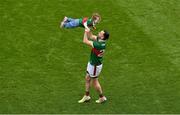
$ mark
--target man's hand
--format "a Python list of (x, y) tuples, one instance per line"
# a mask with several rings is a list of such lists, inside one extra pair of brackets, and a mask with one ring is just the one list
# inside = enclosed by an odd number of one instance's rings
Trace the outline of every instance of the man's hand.
[(88, 32), (89, 34), (90, 30), (89, 28), (85, 28), (85, 32)]

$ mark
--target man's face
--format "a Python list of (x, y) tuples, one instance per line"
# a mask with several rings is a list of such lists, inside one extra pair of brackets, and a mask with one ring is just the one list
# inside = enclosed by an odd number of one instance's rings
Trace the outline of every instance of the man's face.
[(105, 32), (103, 30), (99, 32), (98, 35), (99, 38), (102, 39), (104, 38), (104, 34)]

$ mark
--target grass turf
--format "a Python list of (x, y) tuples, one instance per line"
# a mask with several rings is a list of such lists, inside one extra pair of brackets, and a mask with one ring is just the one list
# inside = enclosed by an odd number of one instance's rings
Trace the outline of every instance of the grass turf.
[[(83, 0), (73, 0), (69, 1), (65, 0), (17, 0), (1, 0), (0, 3), (0, 113), (152, 113), (180, 113), (179, 106), (180, 108), (180, 84), (180, 43), (179, 39), (180, 35), (180, 18), (178, 14), (180, 14), (180, 0), (117, 0), (91, 0), (87, 1)], [(84, 77), (87, 63), (89, 58), (90, 50), (87, 46), (82, 43), (83, 32), (82, 28), (71, 29), (67, 30), (59, 29), (59, 22), (65, 15), (77, 18), (85, 16), (89, 16), (94, 12), (99, 12), (102, 16), (102, 21), (97, 27), (96, 33), (102, 29), (108, 29), (111, 35), (106, 51), (104, 58), (104, 65), (102, 73), (99, 79), (102, 85), (104, 92), (108, 99), (107, 103), (99, 105), (94, 103), (98, 97), (97, 93), (91, 88), (92, 102), (78, 105), (77, 101), (84, 95)]]

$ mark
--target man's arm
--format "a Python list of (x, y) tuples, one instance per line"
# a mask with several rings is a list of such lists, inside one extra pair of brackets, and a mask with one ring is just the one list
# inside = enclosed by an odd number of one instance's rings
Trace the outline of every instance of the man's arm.
[(84, 43), (90, 46), (91, 47), (93, 47), (93, 42), (89, 40), (88, 39), (87, 33), (89, 33), (85, 31), (84, 35), (83, 42)]
[(93, 35), (91, 31), (86, 30), (84, 31), (87, 31), (87, 37), (95, 41), (96, 39), (97, 41), (97, 36)]

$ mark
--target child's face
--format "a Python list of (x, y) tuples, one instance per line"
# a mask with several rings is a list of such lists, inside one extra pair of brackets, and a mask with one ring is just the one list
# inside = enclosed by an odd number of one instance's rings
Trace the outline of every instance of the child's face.
[(94, 21), (95, 25), (96, 24), (100, 22), (100, 17), (96, 17), (96, 19)]

